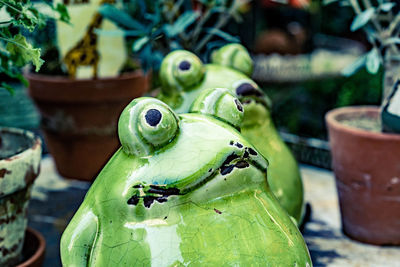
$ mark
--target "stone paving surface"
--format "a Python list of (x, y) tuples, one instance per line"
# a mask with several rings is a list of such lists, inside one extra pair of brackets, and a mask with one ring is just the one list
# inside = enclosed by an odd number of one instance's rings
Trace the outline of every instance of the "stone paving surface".
[[(363, 244), (349, 239), (341, 233), (340, 222), (340, 217), (334, 180), (332, 173), (325, 170), (303, 165), (301, 169), (306, 195), (306, 201), (311, 204), (312, 209), (311, 218), (305, 225), (304, 236), (310, 251), (314, 266), (361, 266), (381, 266), (400, 267), (400, 247), (382, 247)], [(45, 238), (47, 243), (44, 267), (54, 267), (61, 266), (59, 255), (59, 241), (62, 233), (71, 218), (82, 201), (90, 185), (89, 183), (64, 179), (57, 174), (51, 157), (46, 157), (42, 160), (41, 173), (35, 183), (29, 210), (29, 226), (41, 232)]]
[(368, 267), (366, 266), (377, 267), (387, 266), (394, 267), (400, 267), (400, 247), (383, 247), (364, 244), (350, 239), (343, 234), (341, 230), (340, 215), (335, 182), (332, 172), (308, 166), (302, 166), (301, 169), (306, 195), (306, 202), (311, 203), (312, 209), (311, 220), (305, 225), (304, 237), (310, 251), (314, 266), (328, 266), (332, 267), (341, 266)]

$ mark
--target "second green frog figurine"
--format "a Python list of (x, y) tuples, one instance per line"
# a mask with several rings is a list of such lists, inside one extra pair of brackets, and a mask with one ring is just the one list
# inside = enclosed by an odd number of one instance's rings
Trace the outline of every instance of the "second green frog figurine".
[(61, 242), (61, 256), (63, 266), (272, 266), (291, 266), (308, 267), (312, 265), (307, 247), (298, 229), (270, 191), (266, 178), (267, 160), (236, 130), (243, 120), (243, 105), (227, 90), (212, 90), (204, 93), (195, 101), (190, 114), (177, 114), (166, 104), (154, 98), (139, 98), (132, 101), (121, 114), (118, 127), (119, 136), (122, 146), (109, 161), (90, 188), (83, 203), (64, 232)]
[(240, 126), (241, 132), (263, 155), (269, 161), (268, 180), (272, 191), (286, 210), (300, 225), (302, 221), (304, 210), (303, 186), (297, 163), (290, 151), (280, 137), (275, 128), (270, 115), (270, 101), (259, 88), (256, 83), (249, 78), (253, 69), (253, 63), (246, 49), (238, 44), (229, 44), (216, 51), (212, 56), (211, 64), (203, 64), (197, 56), (190, 52), (182, 50), (171, 52), (162, 62), (160, 73), (162, 89), (158, 97), (174, 109), (178, 113), (184, 113), (188, 112), (194, 101), (201, 93), (211, 88), (227, 88), (240, 99), (244, 107), (244, 119)]

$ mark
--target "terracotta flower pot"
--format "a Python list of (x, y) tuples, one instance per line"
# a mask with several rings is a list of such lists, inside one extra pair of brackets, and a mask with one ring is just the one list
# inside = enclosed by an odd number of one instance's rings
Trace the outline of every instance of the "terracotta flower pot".
[(23, 246), (22, 255), (23, 261), (15, 267), (41, 267), (44, 260), (46, 243), (44, 237), (40, 233), (33, 229), (28, 227), (26, 231), (24, 244)]
[(42, 116), (42, 125), (45, 135), (46, 143), (55, 160), (58, 172), (65, 177), (86, 180), (93, 180), (102, 167), (119, 146), (117, 131), (117, 124), (119, 116), (126, 105), (134, 98), (142, 95), (149, 89), (149, 77), (143, 75), (140, 71), (113, 78), (90, 79), (84, 80), (72, 80), (65, 77), (56, 77), (30, 74), (26, 75), (30, 83), (29, 91), (40, 111)]
[(383, 245), (400, 245), (400, 135), (368, 131), (342, 124), (344, 120), (352, 120), (362, 117), (369, 117), (377, 120), (379, 116), (379, 107), (347, 107), (333, 110), (326, 114), (326, 120), (329, 131), (330, 144), (333, 158), (333, 168), (335, 173), (341, 213), (343, 230), (345, 234), (354, 239), (367, 243)]
[(13, 128), (0, 128), (0, 266), (14, 266), (15, 263), (19, 262), (22, 250), (27, 220), (26, 214), (33, 182), (39, 173), (41, 154), (41, 141), (33, 133)]

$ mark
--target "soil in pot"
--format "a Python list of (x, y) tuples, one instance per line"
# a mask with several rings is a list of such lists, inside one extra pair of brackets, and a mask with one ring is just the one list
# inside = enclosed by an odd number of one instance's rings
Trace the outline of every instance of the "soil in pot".
[[(379, 107), (347, 107), (334, 110), (328, 113), (326, 117), (333, 160), (332, 164), (335, 173), (341, 213), (342, 227), (345, 234), (354, 239), (368, 243), (382, 245), (400, 245), (400, 135), (382, 133), (376, 130), (380, 128)], [(361, 128), (369, 128), (367, 130)]]
[(356, 128), (367, 131), (379, 133), (380, 131), (381, 133), (382, 125), (380, 118), (368, 116), (367, 114), (360, 114), (360, 116), (359, 117), (349, 118), (350, 119), (343, 118), (340, 122), (347, 126), (353, 127)]
[(11, 128), (0, 128), (0, 266), (14, 266), (20, 259), (27, 221), (27, 209), (29, 202), (31, 189), (34, 181), (39, 173), (39, 167), (41, 155), (41, 141), (33, 133), (19, 129)]
[(124, 108), (132, 99), (143, 95), (149, 89), (149, 77), (139, 71), (113, 78), (106, 78), (82, 80), (74, 80), (63, 77), (48, 76), (28, 74), (27, 77), (30, 83), (30, 93), (37, 105), (42, 115), (42, 127), (49, 150), (55, 160), (58, 172), (65, 177), (86, 180), (93, 180), (104, 165), (119, 146), (117, 131), (117, 124), (119, 116)]
[(15, 267), (41, 267), (44, 259), (45, 253), (45, 249), (46, 243), (44, 237), (40, 233), (33, 229), (28, 227), (25, 234), (25, 238), (23, 247), (22, 252), (22, 261)]

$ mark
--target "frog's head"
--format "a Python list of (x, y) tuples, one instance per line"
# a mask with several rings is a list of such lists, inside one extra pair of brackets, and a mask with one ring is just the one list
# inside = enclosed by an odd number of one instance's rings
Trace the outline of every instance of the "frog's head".
[[(160, 79), (162, 87), (162, 92), (159, 98), (168, 103), (177, 113), (184, 113), (189, 111), (191, 105), (201, 92), (210, 88), (226, 88), (240, 100), (243, 104), (247, 113), (256, 113), (260, 110), (269, 109), (270, 102), (256, 83), (249, 77), (252, 73), (253, 67), (253, 63), (247, 50), (241, 44), (229, 44), (215, 51), (212, 55), (210, 64), (203, 64), (197, 56), (189, 51), (181, 50), (174, 51), (167, 55), (162, 63), (160, 73)], [(247, 118), (255, 117), (246, 115), (245, 123), (248, 122)], [(250, 110), (256, 110), (257, 112), (250, 112)]]
[[(243, 117), (243, 108), (240, 102), (226, 89), (217, 89), (203, 92), (193, 104), (192, 113), (177, 115), (168, 105), (157, 99), (144, 97), (133, 100), (122, 113), (119, 121), (118, 130), (122, 148), (113, 157), (100, 174), (96, 181), (108, 190), (106, 196), (118, 194), (122, 197), (127, 208), (145, 210), (152, 207), (160, 208), (171, 199), (176, 199), (191, 193), (204, 190), (204, 185), (210, 183), (214, 185), (214, 191), (208, 187), (209, 193), (195, 194), (201, 198), (211, 198), (234, 192), (249, 185), (251, 179), (255, 187), (265, 183), (267, 162), (245, 138), (237, 130)], [(224, 185), (222, 181), (230, 181), (230, 188), (220, 189)], [(248, 171), (255, 174), (244, 176), (239, 174)], [(237, 181), (246, 177), (247, 181)], [(96, 198), (102, 198), (102, 194), (98, 194)]]

